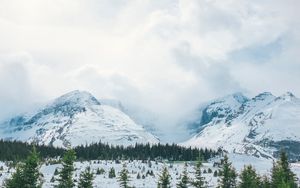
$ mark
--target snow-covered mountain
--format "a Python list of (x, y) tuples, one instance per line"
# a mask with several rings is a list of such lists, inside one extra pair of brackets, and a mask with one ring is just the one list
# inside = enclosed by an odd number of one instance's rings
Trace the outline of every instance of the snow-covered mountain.
[(120, 101), (115, 99), (101, 99), (97, 100), (103, 105), (106, 105), (111, 106), (118, 109), (128, 115), (135, 123), (143, 125), (143, 128), (148, 132), (152, 134), (157, 137), (159, 137), (160, 141), (164, 141), (162, 139), (165, 134), (163, 134), (161, 130), (158, 129), (158, 125), (156, 124), (157, 120), (157, 115), (152, 112), (149, 111), (140, 106), (124, 104)]
[(244, 153), (258, 156), (271, 157), (277, 154), (279, 150), (283, 149), (287, 150), (292, 158), (299, 158), (300, 152), (300, 100), (291, 93), (287, 92), (281, 96), (277, 97), (268, 92), (264, 92), (251, 99), (247, 98), (241, 93), (236, 93), (214, 101), (200, 108), (201, 113), (200, 117), (193, 126), (196, 134), (190, 139), (182, 144), (188, 146), (216, 148), (221, 147), (229, 152)]
[(89, 93), (84, 91), (73, 91), (62, 96), (40, 109), (34, 112), (14, 117), (0, 124), (0, 138), (11, 140), (17, 140), (33, 142), (40, 144), (68, 147), (69, 146), (76, 146), (82, 144), (87, 144), (100, 141), (105, 143), (123, 145), (128, 145), (138, 143), (157, 143), (159, 140), (154, 136), (146, 131), (142, 126), (137, 124), (127, 115), (119, 109), (109, 105), (102, 104), (93, 96)]

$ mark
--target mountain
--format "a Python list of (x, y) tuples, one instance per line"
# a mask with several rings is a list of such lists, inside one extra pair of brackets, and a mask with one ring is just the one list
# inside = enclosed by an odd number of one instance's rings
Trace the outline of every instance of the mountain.
[(241, 93), (237, 93), (215, 100), (200, 108), (201, 114), (196, 122), (192, 126), (195, 134), (193, 137), (182, 144), (186, 146), (216, 148), (222, 148), (230, 152), (243, 153), (270, 158), (277, 156), (279, 151), (283, 149), (287, 150), (291, 158), (299, 158), (300, 150), (300, 100), (289, 92), (277, 97), (268, 92), (264, 92), (250, 99), (246, 97)]
[(161, 130), (158, 129), (159, 126), (156, 124), (157, 120), (157, 115), (152, 112), (149, 111), (140, 106), (132, 105), (123, 105), (121, 101), (114, 99), (99, 99), (99, 101), (102, 105), (106, 105), (111, 106), (118, 109), (128, 115), (132, 120), (138, 124), (141, 124), (146, 131), (154, 135), (155, 136), (160, 138), (160, 142), (164, 140), (162, 139), (165, 134), (163, 134)]
[(239, 109), (241, 105), (245, 102), (249, 100), (246, 96), (239, 92), (240, 93), (235, 93), (215, 100), (204, 104), (199, 108), (198, 113), (199, 118), (195, 121), (188, 124), (191, 133), (197, 133), (201, 131), (207, 124), (217, 124), (221, 122), (222, 121), (226, 123), (230, 123), (231, 120), (238, 115)]
[(14, 117), (0, 124), (0, 138), (8, 140), (18, 140), (31, 142), (35, 142), (41, 144), (66, 147), (71, 146), (75, 146), (83, 144), (87, 144), (100, 141), (105, 143), (123, 145), (129, 145), (137, 143), (157, 143), (158, 139), (154, 136), (146, 131), (142, 126), (137, 124), (127, 115), (119, 109), (112, 106), (102, 104), (93, 96), (89, 93), (84, 91), (73, 91), (58, 98), (41, 108), (41, 109), (31, 113)]

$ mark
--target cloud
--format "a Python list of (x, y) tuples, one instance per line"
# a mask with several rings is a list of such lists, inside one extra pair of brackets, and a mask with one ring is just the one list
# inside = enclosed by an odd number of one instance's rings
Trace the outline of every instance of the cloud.
[(0, 98), (0, 104), (1, 108), (0, 115), (0, 119), (5, 117), (16, 113), (21, 112), (27, 108), (31, 108), (34, 105), (35, 101), (33, 97), (34, 89), (32, 85), (29, 71), (25, 65), (31, 59), (25, 54), (23, 54), (19, 56), (0, 56)]
[[(131, 106), (146, 109), (156, 114), (156, 126), (161, 129), (177, 131), (169, 127), (177, 127), (201, 102), (236, 91), (246, 91), (253, 95), (262, 91), (269, 91), (279, 94), (289, 90), (300, 96), (299, 59), (300, 33), (299, 12), (296, 8), (300, 1), (295, 0), (280, 1), (262, 0), (246, 1), (242, 0), (218, 1), (205, 0), (197, 1), (172, 0), (152, 1), (78, 0), (39, 0), (17, 1), (3, 0), (0, 4), (0, 72), (1, 106), (5, 106), (9, 112), (26, 110), (32, 103), (49, 100), (73, 89), (81, 89), (90, 91), (100, 98), (116, 98)], [(0, 117), (10, 115), (3, 110)], [(20, 91), (24, 92), (23, 98), (18, 97)]]

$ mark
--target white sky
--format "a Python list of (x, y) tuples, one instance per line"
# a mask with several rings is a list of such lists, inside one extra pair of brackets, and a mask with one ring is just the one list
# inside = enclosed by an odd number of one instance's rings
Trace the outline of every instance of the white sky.
[(72, 90), (79, 89), (89, 91), (99, 98), (117, 98), (127, 105), (136, 105), (157, 113), (162, 126), (173, 125), (204, 101), (238, 91), (246, 92), (251, 96), (264, 91), (270, 91), (277, 96), (289, 90), (300, 97), (300, 25), (299, 0), (227, 0), (221, 1), (209, 0), (64, 0), (0, 0), (0, 118), (25, 110), (38, 102), (44, 102)]

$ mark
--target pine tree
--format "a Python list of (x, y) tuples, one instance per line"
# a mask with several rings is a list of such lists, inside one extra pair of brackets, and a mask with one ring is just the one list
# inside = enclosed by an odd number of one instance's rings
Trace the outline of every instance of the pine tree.
[(181, 175), (181, 179), (179, 183), (177, 184), (177, 188), (187, 188), (188, 186), (189, 181), (187, 169), (187, 164), (185, 161), (184, 166), (184, 168), (182, 173)]
[(23, 181), (23, 175), (22, 168), (19, 164), (16, 169), (16, 172), (12, 174), (12, 175), (11, 179), (7, 179), (4, 184), (4, 187), (9, 188), (18, 188), (22, 187)]
[(105, 173), (105, 170), (102, 168), (98, 168), (96, 172), (97, 175), (100, 175)]
[(218, 171), (216, 169), (213, 174), (214, 177), (217, 177), (218, 175)]
[(256, 172), (254, 168), (250, 165), (249, 166), (245, 166), (240, 175), (240, 179), (241, 181), (238, 187), (241, 188), (250, 188), (248, 187), (255, 188), (259, 188), (261, 186), (260, 179), (259, 175)]
[(78, 184), (78, 188), (93, 188), (93, 185), (94, 175), (91, 171), (90, 167), (87, 167), (80, 175), (79, 183)]
[(59, 173), (59, 180), (58, 178), (59, 183), (57, 187), (58, 188), (73, 188), (74, 186), (74, 182), (72, 178), (74, 169), (74, 165), (73, 164), (76, 158), (76, 154), (74, 150), (71, 149), (67, 151), (63, 157), (62, 161), (62, 165), (63, 167)]
[(115, 170), (113, 167), (111, 167), (109, 173), (109, 178), (115, 178), (116, 177)]
[(162, 171), (161, 176), (160, 174), (159, 179), (157, 187), (160, 188), (170, 188), (171, 186), (170, 184), (172, 183), (170, 181), (171, 177), (166, 166), (165, 166)]
[(59, 172), (57, 168), (56, 168), (54, 172), (54, 174), (55, 176), (59, 174)]
[(297, 188), (297, 186), (295, 178), (295, 174), (291, 171), (287, 156), (285, 152), (281, 152), (280, 157), (280, 158), (277, 162), (273, 164), (271, 179), (271, 183), (272, 187), (277, 188), (281, 188), (285, 187), (292, 188)]
[(32, 151), (25, 161), (25, 163), (18, 166), (15, 173), (13, 174), (11, 179), (7, 180), (6, 185), (7, 188), (20, 188), (18, 187), (27, 188), (39, 188), (42, 186), (42, 182), (40, 181), (39, 164), (39, 158), (35, 148), (34, 146)]
[(40, 176), (39, 169), (39, 158), (35, 147), (33, 147), (33, 150), (27, 158), (24, 165), (23, 174), (24, 177), (23, 182), (23, 187), (26, 188), (39, 188), (41, 187), (41, 183), (39, 180)]
[(195, 169), (195, 179), (192, 183), (193, 186), (197, 188), (202, 188), (206, 187), (206, 183), (204, 179), (205, 179), (202, 175), (201, 171), (202, 163), (201, 159), (199, 158), (196, 164)]
[(51, 183), (54, 183), (55, 181), (55, 177), (53, 175), (52, 178), (50, 180)]
[(126, 167), (126, 164), (123, 164), (123, 169), (120, 171), (118, 179), (120, 186), (120, 187), (125, 188), (129, 188), (130, 186), (129, 187), (130, 176), (127, 174), (129, 173)]
[(236, 187), (236, 180), (237, 174), (235, 170), (232, 166), (230, 162), (228, 160), (228, 156), (226, 155), (225, 154), (222, 165), (221, 176), (219, 182), (219, 187), (222, 188), (232, 188)]

